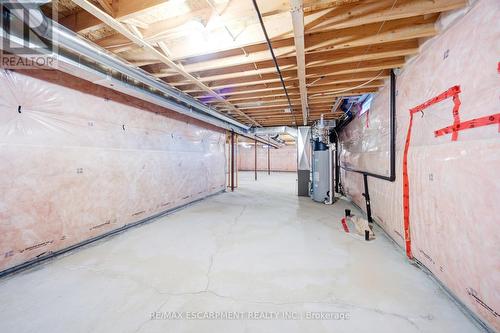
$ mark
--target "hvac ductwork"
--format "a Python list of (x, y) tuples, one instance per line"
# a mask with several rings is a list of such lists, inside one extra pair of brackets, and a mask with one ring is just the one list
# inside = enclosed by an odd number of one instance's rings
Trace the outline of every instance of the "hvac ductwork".
[[(171, 109), (175, 111), (242, 134), (246, 134), (250, 127), (222, 114), (198, 101), (189, 95), (170, 86), (163, 81), (142, 70), (127, 63), (116, 56), (100, 47), (85, 40), (72, 31), (47, 18), (41, 11), (26, 7), (22, 2), (18, 2), (19, 6), (25, 7), (30, 16), (30, 27), (39, 37), (48, 40), (59, 48), (59, 54), (55, 55), (59, 65), (58, 69), (73, 75), (79, 75), (81, 71), (84, 78), (90, 81), (153, 103)], [(92, 68), (85, 63), (85, 58), (98, 64), (98, 68)], [(19, 11), (12, 11), (14, 15)]]
[(253, 128), (252, 132), (256, 135), (268, 135), (272, 136), (282, 134), (287, 134), (291, 136), (296, 139), (297, 137), (297, 129), (295, 128), (290, 127), (286, 126), (279, 126), (277, 127)]

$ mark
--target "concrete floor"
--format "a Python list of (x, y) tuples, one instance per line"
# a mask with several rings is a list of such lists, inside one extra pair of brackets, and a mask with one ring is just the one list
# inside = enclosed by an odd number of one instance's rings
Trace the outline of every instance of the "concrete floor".
[[(215, 196), (151, 223), (131, 230), (25, 272), (0, 280), (0, 333), (41, 332), (316, 332), (475, 332), (479, 330), (424, 273), (407, 262), (402, 252), (378, 231), (376, 240), (369, 243), (351, 237), (342, 232), (339, 222), (345, 208), (356, 209), (342, 201), (330, 206), (315, 203), (308, 199), (295, 197), (295, 173), (260, 174), (258, 182), (253, 181), (253, 173), (241, 173), (239, 190)], [(216, 316), (246, 316), (246, 320), (197, 320), (193, 317)], [(169, 314), (184, 319), (166, 319)], [(322, 315), (331, 319), (316, 319)]]

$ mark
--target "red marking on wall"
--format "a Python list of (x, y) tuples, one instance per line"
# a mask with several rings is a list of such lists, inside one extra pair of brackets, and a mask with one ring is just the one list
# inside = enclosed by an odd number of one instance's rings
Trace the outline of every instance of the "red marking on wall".
[(343, 218), (341, 219), (343, 220), (341, 220), (343, 228), (346, 233), (349, 233), (349, 229), (347, 225), (345, 217)]
[(409, 181), (407, 167), (407, 157), (410, 143), (411, 131), (413, 120), (413, 113), (410, 113), (410, 120), (406, 137), (403, 159), (403, 202), (404, 224), (404, 233), (405, 247), (406, 253), (408, 258), (412, 259), (413, 257), (411, 251), (411, 243), (409, 221)]
[(451, 133), (458, 133), (458, 131), (470, 129), (478, 127), (496, 124), (498, 124), (499, 126), (498, 130), (500, 134), (500, 112), (499, 114), (495, 114), (473, 119), (456, 124), (454, 123), (453, 125), (439, 129), (434, 132), (436, 137), (437, 137)]
[(369, 128), (369, 111), (371, 110), (367, 110), (366, 113), (366, 128)]
[[(453, 100), (454, 106), (453, 110), (454, 126), (459, 126), (460, 123), (459, 110), (461, 103), (457, 92), (457, 94), (453, 95)], [(458, 131), (453, 131), (452, 134), (452, 141), (456, 141), (458, 138)]]
[[(459, 112), (460, 102), (458, 95), (461, 91), (459, 85), (452, 87), (444, 92), (409, 110), (410, 114), (410, 119), (406, 137), (403, 158), (403, 201), (404, 223), (404, 230), (405, 248), (408, 259), (413, 259), (411, 248), (410, 221), (410, 206), (408, 166), (408, 154), (410, 143), (412, 126), (413, 124), (413, 115), (418, 112), (420, 112), (433, 105), (449, 98), (453, 98), (454, 106), (453, 111), (454, 123), (453, 127), (460, 124)], [(455, 141), (458, 137), (458, 131), (453, 131), (452, 140)]]
[(460, 93), (461, 92), (460, 88), (461, 87), (457, 85), (450, 88), (444, 92), (439, 95), (434, 97), (423, 103), (411, 109), (410, 110), (410, 114), (416, 113), (421, 111), (435, 104)]

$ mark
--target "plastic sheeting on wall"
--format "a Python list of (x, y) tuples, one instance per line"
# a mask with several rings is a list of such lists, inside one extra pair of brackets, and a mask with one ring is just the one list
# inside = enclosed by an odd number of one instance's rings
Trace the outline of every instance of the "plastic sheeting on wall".
[[(297, 149), (296, 145), (287, 145), (277, 149), (271, 149), (270, 154), (270, 167), (271, 171), (284, 171), (297, 172)], [(238, 144), (238, 169), (244, 171), (251, 171), (255, 170), (255, 157), (254, 144), (250, 145), (245, 143)], [(257, 170), (264, 171), (268, 170), (268, 163), (267, 148), (264, 148), (260, 145), (258, 145), (257, 154)]]
[[(389, 152), (390, 136), (390, 132), (388, 120), (389, 110), (389, 105), (385, 103), (389, 100), (389, 88), (381, 91), (371, 104), (371, 109), (381, 109), (386, 112), (381, 114), (368, 111), (355, 120), (360, 126), (349, 126), (344, 129), (342, 138), (339, 149), (341, 154), (340, 158), (342, 162), (343, 166), (378, 174), (389, 177), (390, 173), (390, 156)], [(358, 140), (364, 137), (370, 137), (372, 140)]]
[[(98, 235), (219, 191), (225, 189), (224, 133), (186, 118), (178, 117), (174, 119), (146, 111), (143, 107), (149, 103), (135, 101), (140, 107), (134, 106), (132, 98), (55, 71), (39, 72), (50, 82), (18, 73), (1, 71), (0, 76), (0, 174), (0, 271), (47, 253), (61, 249)], [(149, 104), (150, 111), (161, 112), (161, 108)], [(76, 90), (52, 82), (66, 82)]]
[[(500, 183), (498, 177), (500, 166), (500, 125), (494, 122), (480, 127), (469, 128), (457, 127), (457, 141), (452, 141), (452, 134), (437, 136), (435, 131), (453, 125), (455, 121), (453, 96), (431, 105), (414, 114), (408, 152), (409, 206), (409, 229), (412, 255), (421, 262), (470, 309), (496, 330), (500, 330), (500, 244), (497, 239), (500, 232)], [(492, 0), (482, 0), (475, 3), (471, 10), (440, 35), (422, 46), (421, 54), (409, 63), (397, 80), (397, 106), (396, 179), (394, 183), (368, 177), (372, 214), (385, 230), (404, 247), (402, 163), (410, 116), (409, 110), (437, 96), (455, 86), (460, 86), (458, 117), (458, 123), (500, 114), (500, 78), (499, 66), (500, 42), (500, 2)], [(366, 130), (365, 117), (355, 119), (342, 134), (342, 164), (348, 164), (383, 174), (389, 159), (387, 150), (389, 105), (389, 89), (387, 85), (376, 97), (370, 113), (370, 130)], [(364, 207), (362, 174), (342, 171), (343, 185), (346, 191), (360, 207)], [(383, 130), (371, 131), (374, 126)]]

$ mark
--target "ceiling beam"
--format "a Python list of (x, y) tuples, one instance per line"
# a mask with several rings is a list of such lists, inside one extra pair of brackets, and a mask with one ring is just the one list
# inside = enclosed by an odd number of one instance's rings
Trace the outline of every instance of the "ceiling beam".
[[(310, 33), (305, 34), (305, 42), (306, 52), (328, 50), (338, 50), (364, 46), (395, 42), (432, 36), (437, 33), (434, 24), (436, 16), (426, 18), (422, 17), (415, 17), (385, 22), (382, 28), (380, 23), (376, 23), (333, 31)], [(206, 58), (202, 57), (192, 57), (185, 65), (192, 65), (193, 71), (195, 71), (196, 66), (203, 68), (202, 64), (194, 65), (192, 58), (202, 62), (210, 61), (211, 64), (216, 63), (213, 60), (225, 58), (230, 54), (235, 56), (233, 64), (236, 65), (238, 61), (243, 61), (244, 64), (248, 65), (245, 70), (252, 70), (253, 59), (250, 55), (253, 53), (258, 52), (256, 59), (265, 60), (265, 53), (267, 44), (263, 43), (258, 43), (240, 48), (232, 49), (205, 55)], [(295, 43), (294, 38), (273, 39), (273, 47), (278, 55), (282, 57), (295, 54)], [(126, 58), (138, 59), (137, 52), (132, 54), (122, 54)], [(163, 77), (171, 75), (173, 73), (161, 73)], [(153, 62), (158, 62), (153, 59), (146, 59), (146, 61)], [(181, 57), (174, 60), (184, 61)], [(306, 62), (309, 55), (310, 54), (306, 54)], [(357, 54), (363, 54), (363, 52)]]
[[(271, 91), (264, 91), (257, 93), (253, 93), (230, 96), (226, 96), (227, 100), (234, 104), (240, 105), (244, 103), (249, 103), (273, 101), (286, 100), (284, 93), (277, 90)], [(350, 89), (356, 89), (380, 87), (384, 86), (384, 81), (380, 79), (376, 79), (367, 83), (366, 82), (362, 83), (357, 82), (348, 84), (332, 84), (313, 87), (309, 90), (310, 94), (325, 93), (334, 93), (338, 91)], [(300, 100), (300, 96), (299, 91), (296, 89), (290, 92), (290, 98), (295, 101)]]
[[(333, 50), (305, 54), (305, 61), (306, 67), (320, 66), (329, 64), (344, 63), (348, 62), (411, 55), (418, 53), (419, 47), (418, 40), (414, 39), (373, 45), (368, 48), (364, 46), (345, 49)], [(204, 77), (218, 75), (223, 75), (235, 73), (240, 73), (244, 71), (257, 73), (264, 69), (270, 69), (274, 68), (274, 62), (270, 60), (256, 62), (246, 59), (250, 63), (228, 65), (226, 68), (224, 59), (220, 59), (218, 69), (204, 68), (205, 62), (189, 65), (184, 65), (184, 69), (189, 72), (204, 80)], [(155, 60), (150, 60), (156, 63), (142, 67), (145, 70), (156, 74), (161, 73), (167, 75), (172, 75), (172, 70), (167, 70), (165, 65)], [(300, 71), (297, 65), (296, 56), (290, 57), (282, 57), (277, 59), (281, 68), (290, 69), (297, 67), (298, 73)], [(182, 80), (177, 82), (171, 76), (166, 79), (170, 84), (178, 86), (183, 84)], [(266, 75), (273, 78), (279, 78), (275, 73), (261, 73), (253, 75), (259, 76)], [(242, 75), (239, 80), (245, 80)]]
[(97, 0), (99, 4), (109, 15), (114, 16), (114, 11), (111, 5), (108, 1), (109, 0)]
[[(183, 14), (178, 15), (166, 18), (150, 24), (148, 28), (144, 30), (144, 37), (149, 42), (156, 42), (159, 40), (169, 39), (174, 31), (177, 35), (183, 31), (187, 37), (192, 31), (188, 28), (182, 26), (194, 19), (201, 19), (205, 22), (209, 22), (214, 15), (217, 18), (215, 24), (223, 23), (226, 33), (229, 27), (237, 27), (244, 23), (244, 30), (254, 30), (257, 25), (254, 21), (255, 13), (254, 8), (244, 1), (226, 1), (224, 10), (217, 11), (212, 4), (213, 0), (190, 0), (186, 2), (199, 8)], [(118, 34), (113, 34), (96, 41), (97, 44), (110, 50), (116, 52), (122, 52), (134, 49), (135, 45)], [(266, 0), (261, 3), (262, 11), (262, 16), (267, 19), (268, 17), (289, 11), (289, 5), (287, 1)], [(257, 43), (262, 40), (259, 38), (250, 38), (251, 42), (242, 43), (241, 48), (248, 44)], [(202, 55), (196, 53), (189, 56), (195, 58)], [(130, 2), (142, 3), (139, 0), (127, 0)], [(168, 5), (163, 10), (169, 10), (168, 1), (163, 0)], [(234, 36), (231, 32), (231, 38), (240, 37), (242, 36)], [(179, 60), (177, 57), (172, 60)], [(201, 9), (200, 6), (206, 7)]]
[(381, 0), (377, 1), (362, 1), (333, 8), (325, 14), (307, 24), (306, 30), (312, 32), (323, 30), (334, 30), (378, 22), (387, 21), (443, 12), (463, 7), (467, 4), (467, 0), (399, 0), (396, 2), (393, 0)]
[[(235, 87), (227, 89), (221, 88), (223, 89), (215, 89), (219, 94), (225, 96), (229, 95), (233, 95), (251, 92), (263, 90), (278, 90), (283, 88), (280, 82), (274, 82), (276, 83), (262, 84), (258, 84), (239, 87)], [(287, 89), (299, 88), (297, 80), (293, 81), (289, 80), (285, 82), (285, 86), (286, 84)]]
[(361, 72), (368, 71), (374, 71), (386, 69), (397, 68), (402, 67), (405, 62), (405, 57), (395, 57), (393, 58), (381, 59), (365, 61), (356, 62), (344, 64), (339, 64), (316, 67), (308, 68), (307, 73), (307, 77), (316, 77), (327, 76), (335, 74), (341, 74)]
[(350, 3), (354, 3), (360, 1), (358, 0), (305, 0), (304, 3), (304, 11), (308, 13), (324, 9), (345, 5)]
[[(363, 43), (355, 41), (359, 36), (352, 35), (348, 38), (354, 46), (344, 45), (336, 45), (334, 49), (328, 48), (305, 54), (305, 62), (307, 66), (314, 66), (316, 62), (329, 61), (332, 63), (339, 63), (360, 60), (365, 60), (383, 57), (412, 54), (418, 52), (418, 38), (435, 32), (434, 28), (431, 32), (424, 28), (411, 30), (411, 27), (404, 27), (404, 29), (398, 28), (393, 32), (400, 34), (392, 39), (388, 38), (382, 42), (378, 41), (373, 43), (377, 36), (366, 37)], [(251, 53), (245, 56), (230, 57), (231, 62), (223, 58), (216, 60), (202, 61), (197, 63), (185, 64), (186, 71), (194, 73), (198, 76), (202, 77), (226, 74), (234, 72), (251, 71), (255, 71), (270, 68), (274, 66), (272, 61), (270, 60), (269, 53), (262, 52), (258, 52), (259, 57), (253, 57)], [(158, 64), (158, 60), (149, 58), (141, 59), (138, 54), (128, 58), (129, 61), (133, 61), (156, 63), (147, 65), (144, 69), (157, 73), (159, 76), (166, 77), (174, 74), (166, 69), (165, 65)], [(295, 60), (296, 56), (282, 56), (277, 58), (280, 66), (293, 66), (297, 64)], [(334, 35), (329, 37), (324, 35), (322, 40), (325, 44), (339, 36)], [(277, 54), (284, 54), (281, 49), (277, 49)], [(315, 34), (307, 40), (315, 38)], [(212, 58), (210, 54), (207, 57)], [(418, 36), (413, 38), (410, 36)]]
[(72, 0), (77, 4), (84, 9), (104, 22), (109, 26), (149, 52), (187, 79), (214, 98), (225, 102), (229, 108), (245, 117), (247, 121), (254, 125), (260, 126), (260, 124), (243, 112), (239, 110), (223, 98), (200, 81), (198, 80), (190, 74), (186, 72), (178, 65), (171, 60), (163, 53), (157, 50), (157, 49), (129, 30), (121, 23), (91, 3), (87, 0)]
[(417, 39), (406, 40), (377, 44), (369, 45), (369, 48), (365, 45), (356, 47), (341, 49), (337, 49), (306, 54), (306, 63), (308, 68), (318, 66), (329, 64), (337, 64), (358, 61), (370, 60), (391, 57), (412, 55), (418, 53), (419, 49), (419, 43)]
[[(169, 9), (172, 4), (169, 0), (73, 0), (87, 11), (80, 11), (61, 19), (62, 23), (82, 34), (99, 29), (106, 24), (115, 30), (111, 36), (100, 39), (97, 43), (193, 97), (242, 122), (259, 126), (291, 124), (302, 117), (304, 125), (324, 115), (328, 120), (343, 116), (343, 112), (337, 110), (342, 97), (377, 92), (385, 83), (390, 69), (404, 66), (406, 58), (419, 52), (419, 39), (437, 35), (435, 24), (439, 13), (467, 5), (467, 0), (275, 0), (262, 1), (266, 22), (274, 33), (272, 44), (289, 96), (285, 96), (278, 76), (274, 71), (275, 65), (269, 54), (268, 45), (260, 38), (249, 34), (255, 24), (244, 20), (256, 14), (249, 1), (229, 0), (214, 9), (211, 0), (188, 0), (191, 10), (171, 18), (152, 22), (140, 22), (146, 11)], [(201, 14), (209, 22), (215, 11), (227, 29), (227, 23), (245, 21), (243, 37), (226, 49), (221, 44), (216, 47), (185, 47), (182, 37), (192, 32), (182, 25)], [(302, 112), (297, 114), (283, 112), (290, 103), (295, 111), (300, 107)], [(239, 34), (237, 26), (230, 25), (232, 32)], [(273, 18), (275, 8), (281, 14)]]
[[(192, 72), (196, 72), (226, 68), (244, 68), (244, 70), (251, 70), (266, 67), (273, 67), (272, 59), (268, 51), (258, 51), (260, 52), (243, 54), (234, 56), (224, 57), (196, 62), (187, 63), (182, 59), (180, 60), (184, 65), (187, 71)], [(291, 47), (289, 48), (283, 48), (275, 51), (280, 66), (292, 65), (296, 65), (295, 56), (288, 56), (287, 54), (291, 53), (292, 49)], [(146, 66), (155, 72), (160, 72), (166, 68), (157, 63), (153, 63)]]
[(302, 0), (290, 0), (292, 20), (296, 53), (296, 60), (299, 83), (300, 95), (303, 120), (303, 125), (307, 125), (308, 121), (308, 103), (307, 98), (306, 75), (306, 66), (304, 42), (304, 19), (303, 15)]
[[(272, 59), (255, 62), (250, 62), (248, 63), (224, 66), (224, 62), (221, 58), (221, 63), (214, 68), (209, 67), (205, 68), (201, 65), (185, 65), (184, 68), (188, 71), (200, 77), (215, 76), (217, 75), (230, 74), (237, 72), (248, 71), (257, 71), (263, 69), (272, 69), (276, 68)], [(289, 66), (296, 67), (296, 61), (295, 57), (283, 57), (277, 59), (279, 67), (285, 67)], [(165, 66), (161, 64), (155, 64), (153, 65), (148, 65), (143, 67), (145, 70), (158, 73), (159, 72), (165, 71)]]
[(436, 14), (429, 17), (420, 16), (390, 21), (386, 21), (382, 26), (380, 23), (375, 23), (343, 29), (312, 33), (306, 33), (305, 42), (306, 51), (313, 51), (354, 47), (358, 46), (379, 44), (403, 40), (434, 36), (438, 33), (434, 24), (437, 18)]
[[(378, 70), (385, 68), (394, 68), (402, 66), (404, 63), (404, 56), (417, 53), (417, 49), (406, 49), (401, 51), (390, 51), (384, 54), (391, 57), (380, 59), (376, 58), (372, 60), (362, 61), (354, 61), (347, 63), (332, 64), (317, 63), (312, 67), (307, 67), (306, 77), (311, 77), (311, 74), (321, 73), (325, 76), (330, 75), (365, 71)], [(221, 80), (225, 80), (229, 81), (237, 78), (241, 83), (248, 79), (249, 81), (258, 80), (261, 75), (263, 80), (271, 77), (272, 73), (266, 73), (260, 74), (253, 72), (239, 72), (215, 76), (206, 77), (200, 76), (196, 73), (192, 74), (197, 76), (199, 80), (208, 84)], [(282, 72), (283, 76), (290, 78), (287, 80), (297, 78), (297, 73), (296, 69), (283, 69)], [(387, 67), (386, 63), (394, 64), (395, 63), (390, 61), (396, 59), (403, 59), (403, 63), (398, 63), (392, 67)], [(383, 68), (379, 68), (378, 64), (382, 64)], [(176, 77), (177, 80), (181, 80), (181, 77)], [(268, 71), (273, 71), (270, 67)], [(359, 58), (356, 59), (364, 59), (363, 57)], [(400, 55), (397, 57), (392, 55)]]
[[(85, 10), (81, 10), (59, 20), (59, 23), (76, 32), (82, 33), (87, 31), (104, 27), (105, 25), (102, 20), (101, 20)], [(165, 0), (143, 0), (139, 1), (121, 0), (116, 7), (113, 17), (122, 20), (128, 18), (130, 18), (143, 12), (165, 4)]]
[[(249, 93), (236, 95), (232, 96), (230, 95), (226, 96), (227, 100), (232, 102), (233, 101), (252, 100), (256, 98), (259, 98), (264, 100), (267, 99), (271, 100), (272, 99), (278, 97), (284, 97), (285, 95), (277, 90), (268, 90), (270, 91), (265, 91), (253, 93)], [(288, 89), (289, 91), (289, 95), (292, 96), (296, 96), (300, 95), (300, 93), (298, 89)]]
[(366, 84), (362, 85), (356, 82), (357, 83), (345, 84), (333, 84), (310, 87), (308, 91), (312, 94), (322, 92), (329, 92), (337, 90), (341, 90), (350, 89), (354, 88), (359, 87), (359, 89), (366, 88), (381, 87), (385, 84), (383, 80), (374, 80)]
[(352, 82), (367, 81), (377, 76), (382, 79), (390, 76), (389, 70), (380, 70), (376, 71), (370, 71), (362, 72), (351, 74), (343, 74), (337, 75), (325, 76), (314, 78), (307, 78), (307, 85), (311, 87), (326, 84), (337, 83)]
[[(310, 108), (313, 109), (314, 105), (320, 106), (324, 106), (328, 108), (332, 106), (334, 97), (354, 96), (369, 93), (373, 93), (378, 91), (378, 86), (377, 88), (355, 89), (348, 92), (339, 94), (333, 93), (327, 96), (320, 99), (314, 98), (309, 99)], [(240, 108), (250, 115), (255, 111), (268, 111), (283, 110), (288, 107), (288, 104), (284, 102), (278, 102), (271, 105), (267, 105), (247, 107)], [(296, 104), (295, 102), (291, 104)]]
[[(403, 66), (405, 62), (405, 57), (396, 57), (394, 58), (356, 62), (345, 64), (331, 65), (311, 68), (307, 70), (306, 78), (314, 80), (318, 78), (322, 80), (332, 75), (341, 75), (344, 79), (348, 78), (347, 74), (351, 74), (353, 79), (347, 81), (356, 81), (354, 79), (358, 73), (378, 71), (381, 71), (393, 68), (399, 68)], [(233, 87), (229, 89), (216, 89), (217, 92), (222, 95), (235, 95), (235, 94), (269, 90), (275, 87), (277, 89), (276, 83), (262, 84), (251, 84), (253, 85)], [(286, 81), (287, 87), (298, 88), (298, 83), (295, 79)], [(204, 95), (197, 91), (191, 91), (190, 93), (194, 96)], [(287, 71), (282, 71), (285, 76)]]
[[(280, 95), (272, 96), (255, 97), (251, 98), (233, 99), (231, 101), (236, 104), (241, 105), (245, 103), (267, 102), (278, 101), (286, 100), (286, 96), (283, 94)], [(298, 93), (293, 93), (295, 94), (290, 94), (290, 99), (295, 102), (300, 100), (300, 94)]]
[[(264, 74), (259, 74), (248, 76), (237, 77), (219, 80), (207, 81), (207, 84), (216, 89), (228, 88), (230, 87), (241, 86), (258, 83), (270, 83), (279, 82), (279, 76), (275, 73), (268, 73)], [(288, 81), (291, 80), (296, 80), (296, 74), (292, 71), (288, 71), (287, 75), (283, 75), (283, 78)]]
[[(264, 74), (245, 77), (239, 77), (231, 79), (208, 81), (207, 83), (213, 90), (220, 90), (222, 89), (230, 91), (229, 88), (238, 87), (260, 84), (264, 90), (267, 87), (273, 87), (280, 79), (274, 74)], [(377, 75), (381, 78), (385, 78), (389, 76), (389, 70), (383, 70), (382, 74), (379, 75), (380, 71), (371, 71), (349, 74), (333, 75), (306, 79), (306, 85), (317, 85), (334, 83), (353, 82), (365, 81), (371, 79)], [(198, 91), (195, 86), (187, 82), (166, 82), (180, 89), (199, 95), (204, 93)], [(288, 84), (296, 85), (298, 81), (294, 73), (288, 73), (288, 75), (284, 77)]]

